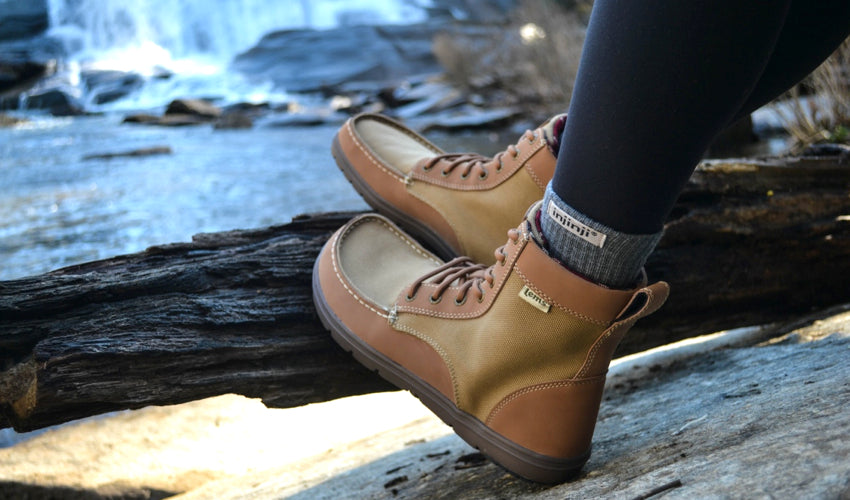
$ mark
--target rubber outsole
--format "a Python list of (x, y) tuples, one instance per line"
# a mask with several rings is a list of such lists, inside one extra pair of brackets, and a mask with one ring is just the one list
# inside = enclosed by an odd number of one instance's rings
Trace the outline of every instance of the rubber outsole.
[(359, 362), (399, 388), (409, 391), (444, 422), (452, 427), (461, 438), (508, 471), (531, 481), (550, 484), (563, 482), (576, 476), (590, 456), (590, 449), (583, 456), (572, 458), (557, 458), (540, 454), (519, 445), (492, 430), (475, 417), (460, 409), (440, 392), (425, 381), (365, 343), (340, 320), (325, 301), (318, 277), (318, 259), (313, 272), (313, 299), (320, 320), (336, 342)]
[(435, 252), (438, 256), (447, 261), (458, 256), (458, 252), (436, 232), (419, 220), (399, 210), (392, 204), (381, 197), (358, 173), (348, 160), (343, 152), (337, 135), (333, 140), (331, 150), (332, 155), (338, 167), (352, 186), (364, 199), (371, 207), (397, 224), (412, 236)]

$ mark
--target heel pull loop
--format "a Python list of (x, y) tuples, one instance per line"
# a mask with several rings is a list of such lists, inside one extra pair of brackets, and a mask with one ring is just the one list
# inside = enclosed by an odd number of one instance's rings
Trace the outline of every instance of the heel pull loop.
[(636, 321), (657, 311), (666, 301), (669, 295), (669, 285), (665, 282), (661, 281), (640, 289), (635, 292), (629, 302), (617, 316), (614, 321), (614, 324), (630, 321)]
[(585, 361), (575, 378), (585, 378), (605, 374), (614, 352), (620, 341), (637, 320), (656, 311), (664, 304), (669, 294), (669, 285), (665, 282), (659, 282), (639, 289), (635, 292), (629, 302), (623, 309), (614, 321), (596, 341), (589, 352)]

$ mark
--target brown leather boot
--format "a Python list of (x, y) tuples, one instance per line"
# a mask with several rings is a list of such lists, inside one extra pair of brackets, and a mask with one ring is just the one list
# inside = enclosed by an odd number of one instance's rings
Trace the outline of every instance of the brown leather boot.
[(556, 159), (551, 149), (557, 147), (555, 124), (563, 125), (563, 115), (556, 116), (534, 131), (527, 131), (517, 143), (491, 158), (472, 153), (447, 153), (407, 127), (382, 115), (362, 114), (347, 120), (333, 141), (332, 152), (337, 164), (355, 188), (373, 208), (398, 224), (412, 235), (432, 248), (445, 259), (465, 254), (475, 261), (488, 264), (493, 262), (492, 250), (503, 242), (505, 233), (532, 203), (542, 198), (546, 186), (554, 173)]
[(580, 278), (549, 257), (536, 242), (535, 214), (509, 233), (509, 241), (495, 252), (497, 262), (488, 268), (463, 257), (444, 263), (381, 215), (367, 215), (355, 218), (335, 233), (320, 253), (313, 273), (314, 301), (321, 319), (338, 343), (353, 354), (356, 359), (397, 386), (410, 391), (469, 443), (516, 475), (540, 482), (562, 482), (578, 471), (589, 457), (592, 437), (609, 362), (619, 341), (637, 320), (657, 310), (668, 297), (668, 285), (662, 282), (625, 291), (608, 289)]

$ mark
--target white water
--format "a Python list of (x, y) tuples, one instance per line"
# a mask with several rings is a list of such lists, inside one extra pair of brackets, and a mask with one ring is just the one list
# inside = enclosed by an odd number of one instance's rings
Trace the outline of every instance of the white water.
[(72, 85), (78, 84), (77, 75), (81, 69), (106, 69), (136, 72), (148, 76), (167, 70), (177, 77), (163, 81), (153, 81), (139, 92), (118, 102), (107, 105), (107, 109), (139, 109), (159, 106), (175, 97), (212, 96), (224, 101), (278, 101), (286, 99), (286, 95), (266, 85), (248, 84), (237, 76), (227, 74), (225, 70), (234, 56), (252, 47), (264, 34), (281, 29), (310, 28), (323, 29), (352, 24), (402, 24), (422, 21), (427, 15), (425, 8), (430, 5), (430, 0), (49, 0), (50, 33), (64, 40), (70, 56), (64, 67), (67, 73), (64, 78)]

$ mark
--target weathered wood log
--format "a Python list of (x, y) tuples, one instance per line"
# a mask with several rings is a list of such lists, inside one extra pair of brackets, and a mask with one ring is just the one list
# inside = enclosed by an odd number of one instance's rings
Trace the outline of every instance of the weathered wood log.
[[(309, 282), (313, 261), (327, 237), (353, 214), (335, 213), (295, 218), (290, 224), (262, 229), (197, 235), (192, 242), (153, 247), (141, 253), (70, 267), (39, 276), (0, 283), (0, 426), (28, 430), (114, 410), (178, 403), (230, 392), (263, 399), (268, 406), (287, 407), (346, 396), (390, 389), (389, 385), (356, 364), (333, 343), (314, 316)], [(784, 319), (808, 310), (850, 301), (850, 168), (843, 166), (841, 158), (802, 158), (707, 162), (694, 175), (672, 215), (664, 238), (646, 266), (650, 279), (667, 279), (674, 290), (667, 305), (657, 314), (639, 323), (620, 348), (622, 354), (717, 330)]]

